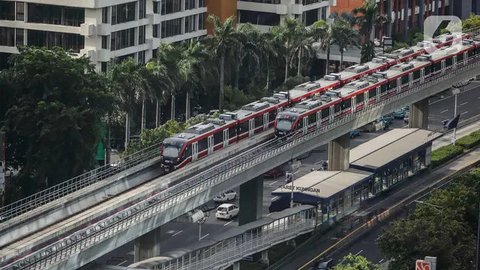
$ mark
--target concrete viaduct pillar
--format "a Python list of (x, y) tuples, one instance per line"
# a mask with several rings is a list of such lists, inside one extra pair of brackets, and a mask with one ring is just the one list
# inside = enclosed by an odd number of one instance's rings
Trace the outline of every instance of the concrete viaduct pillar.
[(350, 140), (350, 135), (351, 134), (347, 133), (329, 142), (328, 147), (328, 170), (347, 170), (349, 167), (349, 162)]
[(412, 104), (410, 107), (409, 118), (409, 127), (411, 128), (415, 128), (428, 129), (428, 109), (429, 105), (428, 98), (427, 98)]
[(160, 247), (161, 227), (159, 227), (143, 235), (135, 240), (134, 247), (134, 262), (138, 262), (153, 257), (160, 255)]
[(262, 217), (263, 203), (263, 178), (264, 177), (260, 176), (245, 183), (240, 186), (239, 213), (239, 225), (243, 225), (257, 220)]

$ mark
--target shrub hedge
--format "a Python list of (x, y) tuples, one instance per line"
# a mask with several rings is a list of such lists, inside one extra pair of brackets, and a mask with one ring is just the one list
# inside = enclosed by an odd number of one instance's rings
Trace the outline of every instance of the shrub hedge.
[(432, 152), (432, 156), (431, 163), (433, 167), (435, 167), (445, 162), (462, 153), (464, 148), (462, 146), (456, 145), (447, 145), (439, 148)]
[(468, 149), (472, 148), (478, 145), (480, 145), (480, 131), (475, 131), (468, 135), (461, 138), (456, 141), (456, 144), (463, 147), (463, 148)]

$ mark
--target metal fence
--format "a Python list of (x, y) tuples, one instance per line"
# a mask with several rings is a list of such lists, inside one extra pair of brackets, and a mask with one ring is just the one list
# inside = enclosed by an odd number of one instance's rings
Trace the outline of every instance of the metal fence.
[(314, 206), (310, 208), (276, 219), (269, 223), (246, 231), (242, 233), (223, 240), (211, 246), (190, 252), (179, 258), (160, 264), (153, 268), (159, 270), (171, 270), (176, 269), (181, 270), (194, 269), (198, 270), (207, 269), (213, 269), (229, 265), (247, 256), (269, 248), (273, 245), (279, 243), (295, 238), (301, 233), (305, 233), (313, 230), (317, 224), (315, 219), (317, 219)]
[(368, 108), (346, 116), (305, 135), (300, 134), (283, 141), (279, 140), (273, 140), (263, 144), (204, 172), (170, 188), (115, 214), (42, 249), (17, 260), (2, 269), (45, 269), (67, 259), (71, 256), (91, 247), (124, 231), (130, 227), (154, 216), (172, 207), (193, 197), (197, 194), (207, 190), (233, 176), (242, 173), (247, 169), (266, 161), (307, 141), (326, 132), (362, 116), (375, 111), (389, 103), (394, 102), (431, 86), (435, 83), (451, 78), (465, 71), (478, 67), (480, 58), (478, 56), (457, 64), (456, 70), (444, 73), (437, 73), (420, 84), (410, 89), (404, 88), (402, 92)]
[(160, 158), (160, 143), (158, 143), (134, 153), (122, 159), (119, 163), (114, 165), (110, 164), (103, 166), (82, 174), (32, 195), (0, 208), (0, 222), (4, 222), (36, 208), (86, 187), (126, 170), (146, 161), (156, 158)]

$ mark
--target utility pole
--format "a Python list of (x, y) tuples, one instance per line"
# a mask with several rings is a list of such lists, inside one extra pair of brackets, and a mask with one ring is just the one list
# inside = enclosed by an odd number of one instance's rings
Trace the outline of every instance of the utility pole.
[[(458, 88), (454, 88), (452, 89), (452, 93), (454, 96), (454, 119), (457, 115), (457, 99), (459, 92), (460, 94), (460, 89)], [(455, 145), (456, 141), (456, 126), (453, 131), (452, 144)]]

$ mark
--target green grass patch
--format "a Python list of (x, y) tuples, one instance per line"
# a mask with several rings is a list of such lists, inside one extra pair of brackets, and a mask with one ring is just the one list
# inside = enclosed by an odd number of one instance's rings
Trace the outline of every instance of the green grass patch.
[(465, 148), (465, 149), (469, 149), (474, 147), (478, 145), (480, 145), (480, 131), (475, 131), (468, 135), (461, 138), (456, 141), (456, 144)]
[(463, 147), (458, 145), (447, 145), (439, 148), (433, 151), (432, 152), (432, 156), (431, 163), (432, 161), (432, 166), (435, 167), (446, 162), (451, 159), (463, 153)]

